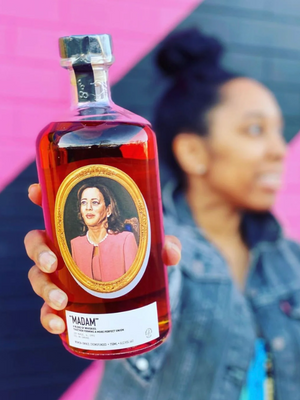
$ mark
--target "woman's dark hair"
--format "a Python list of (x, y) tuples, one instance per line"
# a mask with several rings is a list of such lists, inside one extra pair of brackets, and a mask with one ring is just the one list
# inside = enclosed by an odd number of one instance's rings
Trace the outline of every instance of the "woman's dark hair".
[(176, 161), (172, 151), (172, 143), (175, 136), (182, 132), (190, 132), (204, 136), (208, 134), (207, 112), (220, 102), (219, 89), (224, 83), (237, 76), (223, 69), (220, 64), (220, 60), (223, 50), (222, 46), (215, 38), (204, 35), (196, 27), (186, 30), (172, 33), (159, 45), (156, 55), (156, 62), (161, 71), (167, 76), (173, 79), (169, 88), (157, 104), (154, 115), (153, 124), (157, 136), (159, 152), (161, 161), (180, 178), (180, 183), (183, 184), (183, 174)]
[(111, 206), (111, 214), (108, 220), (108, 224), (107, 229), (108, 233), (117, 234), (125, 230), (125, 226), (122, 220), (120, 214), (115, 197), (110, 189), (106, 186), (97, 182), (97, 178), (91, 178), (78, 189), (77, 196), (78, 218), (82, 225), (82, 234), (85, 234), (87, 232), (87, 228), (82, 218), (80, 208), (81, 210), (81, 199), (83, 191), (88, 188), (97, 188), (103, 196), (106, 207)]

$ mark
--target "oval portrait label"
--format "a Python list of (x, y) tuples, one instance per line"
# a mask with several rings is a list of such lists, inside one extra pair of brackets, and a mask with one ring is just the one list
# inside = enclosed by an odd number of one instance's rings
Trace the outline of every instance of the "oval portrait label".
[(55, 226), (58, 244), (65, 264), (75, 280), (83, 289), (92, 295), (102, 298), (116, 298), (126, 294), (134, 288), (142, 277), (146, 269), (150, 253), (151, 237), (149, 215), (145, 201), (136, 183), (124, 172), (114, 167), (103, 165), (89, 165), (75, 170), (66, 177), (59, 187), (55, 203)]

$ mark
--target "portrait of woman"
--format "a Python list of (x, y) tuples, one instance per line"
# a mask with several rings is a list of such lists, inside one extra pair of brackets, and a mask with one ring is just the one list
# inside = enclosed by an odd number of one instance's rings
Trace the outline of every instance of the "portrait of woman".
[(92, 279), (104, 282), (116, 280), (126, 273), (130, 268), (135, 258), (138, 248), (136, 237), (137, 233), (136, 227), (138, 227), (137, 218), (132, 218), (132, 220), (122, 220), (115, 196), (111, 190), (104, 184), (97, 182), (97, 178), (87, 180), (82, 184), (77, 191), (77, 204), (78, 218), (81, 225), (81, 234), (70, 241), (72, 258), (80, 270), (87, 276)]

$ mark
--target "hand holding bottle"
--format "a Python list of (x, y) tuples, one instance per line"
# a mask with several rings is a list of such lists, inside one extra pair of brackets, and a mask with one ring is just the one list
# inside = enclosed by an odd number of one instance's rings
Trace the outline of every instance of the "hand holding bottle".
[[(57, 259), (55, 254), (52, 250), (53, 246), (44, 231), (34, 230), (28, 233), (25, 238), (25, 245), (28, 256), (33, 260), (35, 264), (29, 271), (29, 279), (33, 289), (38, 296), (42, 297), (45, 302), (41, 309), (41, 315), (40, 315), (42, 326), (49, 332), (55, 334), (61, 334), (66, 328), (63, 319), (57, 315), (57, 311), (63, 310), (66, 306), (68, 301), (67, 295), (54, 284), (51, 279), (51, 273), (55, 272), (57, 265)], [(173, 236), (166, 236), (162, 255), (164, 263), (169, 266), (179, 263), (181, 252), (181, 245), (178, 239)], [(42, 197), (40, 185), (34, 184), (29, 187), (29, 197), (32, 202), (40, 206), (42, 202)]]

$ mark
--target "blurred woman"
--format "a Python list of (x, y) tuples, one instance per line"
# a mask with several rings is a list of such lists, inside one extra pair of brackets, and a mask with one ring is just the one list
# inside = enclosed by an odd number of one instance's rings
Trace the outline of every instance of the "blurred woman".
[[(173, 330), (167, 343), (154, 351), (136, 358), (120, 362), (107, 362), (103, 380), (96, 399), (118, 399), (118, 393), (127, 393), (124, 399), (223, 400), (300, 399), (300, 249), (298, 245), (284, 238), (280, 226), (270, 211), (281, 183), (286, 146), (283, 136), (283, 118), (276, 99), (268, 89), (256, 81), (227, 72), (221, 67), (222, 46), (212, 38), (201, 35), (196, 29), (173, 34), (162, 43), (157, 54), (158, 65), (170, 80), (169, 88), (157, 106), (154, 123), (165, 180), (163, 195), (166, 233), (176, 233), (182, 244), (182, 258), (178, 268), (170, 274), (170, 295), (172, 304)], [(112, 384), (117, 378), (118, 388)]]

